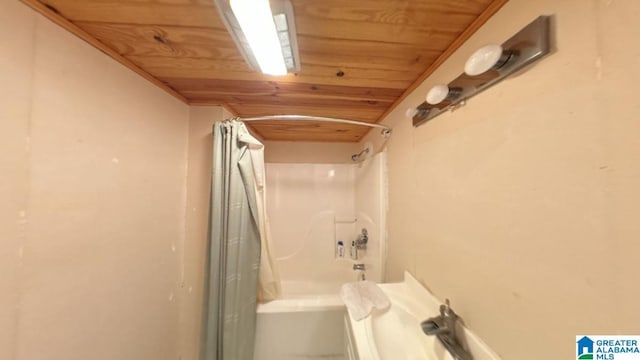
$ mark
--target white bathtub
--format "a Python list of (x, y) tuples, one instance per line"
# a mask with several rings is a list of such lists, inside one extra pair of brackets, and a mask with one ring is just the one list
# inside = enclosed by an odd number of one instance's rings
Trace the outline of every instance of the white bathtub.
[[(305, 294), (301, 292), (300, 284), (286, 283), (282, 285), (284, 298), (258, 305), (254, 360), (297, 360), (304, 359), (345, 360), (344, 350), (345, 346), (343, 328), (343, 320), (346, 310), (336, 291), (328, 294)], [(326, 289), (334, 289), (335, 285)], [(316, 290), (323, 287), (319, 285)]]

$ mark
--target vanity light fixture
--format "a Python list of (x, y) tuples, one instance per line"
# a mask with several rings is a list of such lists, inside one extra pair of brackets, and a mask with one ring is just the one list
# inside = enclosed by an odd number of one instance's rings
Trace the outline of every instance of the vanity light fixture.
[(465, 64), (463, 73), (447, 84), (442, 84), (432, 87), (426, 95), (424, 101), (406, 112), (406, 116), (411, 117), (414, 126), (419, 126), (443, 113), (457, 108), (466, 103), (466, 100), (495, 85), (509, 76), (549, 54), (552, 50), (551, 37), (551, 16), (540, 16), (500, 45), (487, 45), (474, 52)]
[(275, 0), (271, 2), (267, 0), (215, 0), (218, 11), (228, 31), (229, 31), (247, 63), (255, 70), (259, 70), (266, 75), (281, 76), (291, 72), (299, 72), (300, 66), (293, 9), (290, 0)]

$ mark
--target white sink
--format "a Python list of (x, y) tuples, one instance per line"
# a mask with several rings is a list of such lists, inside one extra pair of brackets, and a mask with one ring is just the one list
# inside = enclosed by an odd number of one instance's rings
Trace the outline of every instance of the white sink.
[[(379, 284), (380, 288), (388, 297), (391, 303), (390, 309), (383, 311), (374, 310), (372, 314), (363, 320), (357, 321), (350, 316), (346, 317), (358, 359), (365, 360), (454, 360), (435, 336), (428, 336), (423, 333), (419, 323), (430, 317), (437, 316), (440, 302), (414, 279), (410, 274), (405, 273), (405, 279), (403, 283), (385, 284)], [(469, 349), (475, 360), (499, 360), (498, 356), (494, 353), (476, 336), (467, 329), (462, 328)]]

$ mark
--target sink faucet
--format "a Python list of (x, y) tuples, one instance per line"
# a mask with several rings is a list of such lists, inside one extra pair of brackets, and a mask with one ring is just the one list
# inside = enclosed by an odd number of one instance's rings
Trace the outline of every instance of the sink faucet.
[(451, 309), (449, 299), (446, 299), (445, 304), (440, 306), (440, 316), (429, 318), (421, 323), (421, 326), (424, 333), (431, 336), (435, 335), (455, 360), (473, 360), (472, 356), (463, 348), (456, 334), (456, 324), (458, 320), (458, 315)]

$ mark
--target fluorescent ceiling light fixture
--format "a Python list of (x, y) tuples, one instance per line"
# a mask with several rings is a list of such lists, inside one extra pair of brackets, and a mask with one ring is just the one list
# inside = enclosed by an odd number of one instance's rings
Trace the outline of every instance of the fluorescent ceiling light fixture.
[(269, 0), (215, 0), (216, 5), (226, 27), (233, 37), (245, 60), (254, 70), (258, 70), (268, 75), (285, 75), (290, 72), (298, 72), (300, 68), (292, 5), (289, 0), (277, 0), (270, 3)]

